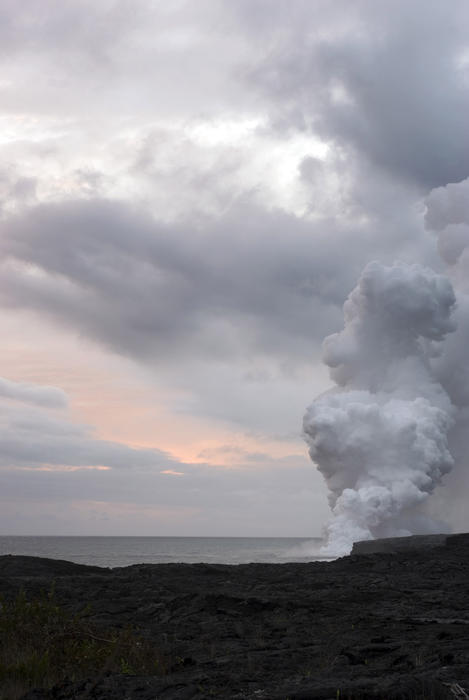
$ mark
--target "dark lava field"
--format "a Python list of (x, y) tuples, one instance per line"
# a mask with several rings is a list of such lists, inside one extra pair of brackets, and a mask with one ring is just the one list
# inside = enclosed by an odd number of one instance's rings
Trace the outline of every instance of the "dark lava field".
[(132, 629), (166, 661), (157, 674), (136, 674), (129, 667), (121, 672), (105, 670), (84, 679), (63, 679), (49, 690), (33, 689), (24, 697), (30, 700), (100, 699), (181, 700), (208, 698), (243, 698), (294, 700), (318, 699), (469, 698), (469, 535), (449, 536), (445, 545), (434, 548), (411, 548), (404, 552), (354, 555), (329, 562), (290, 564), (207, 565), (203, 564), (146, 564), (110, 570), (45, 559), (15, 556), (0, 556), (0, 593), (4, 600), (13, 600), (21, 589), (29, 599), (54, 586), (54, 597), (65, 610), (85, 617), (94, 630)]

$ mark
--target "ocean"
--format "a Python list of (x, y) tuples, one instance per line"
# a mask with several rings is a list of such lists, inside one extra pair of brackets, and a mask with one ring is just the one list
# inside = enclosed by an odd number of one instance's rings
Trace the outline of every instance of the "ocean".
[(118, 567), (144, 563), (210, 563), (237, 564), (255, 562), (280, 563), (314, 561), (322, 558), (318, 552), (323, 541), (319, 538), (176, 537), (155, 537), (53, 536), (0, 536), (0, 555), (9, 554), (39, 556), (66, 560), (82, 564), (93, 565), (104, 567)]

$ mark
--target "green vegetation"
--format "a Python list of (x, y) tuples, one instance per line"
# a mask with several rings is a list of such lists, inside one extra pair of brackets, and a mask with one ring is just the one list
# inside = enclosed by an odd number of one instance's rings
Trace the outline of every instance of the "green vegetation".
[(129, 674), (164, 675), (168, 668), (168, 662), (149, 641), (140, 636), (130, 628), (118, 629), (97, 627), (88, 621), (89, 607), (77, 615), (70, 614), (55, 601), (54, 591), (31, 600), (22, 592), (12, 601), (0, 600), (0, 700), (16, 700), (33, 687), (48, 688), (67, 678), (74, 681), (111, 672)]

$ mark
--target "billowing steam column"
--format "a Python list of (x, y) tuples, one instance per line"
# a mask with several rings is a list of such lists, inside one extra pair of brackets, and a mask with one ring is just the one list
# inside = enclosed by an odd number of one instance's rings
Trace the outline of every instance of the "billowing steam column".
[(324, 360), (337, 387), (317, 398), (307, 410), (303, 426), (311, 457), (326, 480), (333, 517), (327, 527), (327, 543), (322, 552), (333, 556), (350, 553), (353, 541), (435, 531), (435, 524), (418, 510), (453, 464), (446, 439), (453, 420), (453, 407), (447, 394), (432, 374), (429, 360), (438, 350), (438, 342), (456, 328), (451, 316), (455, 303), (454, 291), (447, 278), (421, 266), (396, 263), (389, 268), (373, 261), (367, 267), (344, 305), (344, 330), (324, 340)]

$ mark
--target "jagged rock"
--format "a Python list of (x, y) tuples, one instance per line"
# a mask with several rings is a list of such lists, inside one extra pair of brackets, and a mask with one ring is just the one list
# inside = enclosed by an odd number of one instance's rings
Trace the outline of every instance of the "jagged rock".
[(419, 535), (404, 537), (384, 538), (380, 539), (359, 541), (354, 543), (352, 550), (352, 554), (395, 553), (402, 551), (418, 549), (427, 549), (444, 546), (459, 546), (463, 544), (469, 545), (469, 534), (462, 533), (453, 535), (448, 534)]
[(9, 598), (22, 588), (32, 595), (54, 583), (56, 599), (73, 612), (90, 604), (90, 621), (98, 625), (124, 627), (131, 624), (171, 660), (164, 676), (134, 676), (127, 674), (109, 674), (75, 683), (65, 681), (49, 691), (35, 689), (26, 696), (28, 700), (117, 699), (201, 700), (206, 697), (279, 699), (411, 699), (464, 697), (468, 693), (469, 665), (469, 536), (445, 536), (416, 547), (417, 537), (405, 547), (394, 544), (391, 551), (356, 554), (333, 561), (304, 564), (254, 564), (234, 566), (199, 564), (142, 565), (110, 570), (30, 557), (0, 557), (0, 592)]

